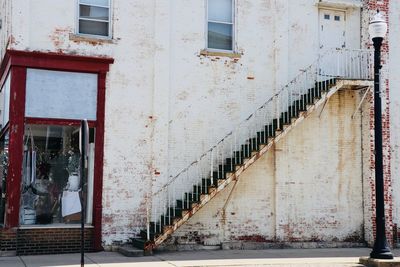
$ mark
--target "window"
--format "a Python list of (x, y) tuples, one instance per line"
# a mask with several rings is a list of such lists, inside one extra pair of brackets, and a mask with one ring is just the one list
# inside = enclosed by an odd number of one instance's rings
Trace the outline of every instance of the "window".
[(234, 0), (208, 0), (207, 11), (208, 16), (207, 23), (208, 28), (207, 41), (207, 48), (212, 49), (233, 51), (233, 47), (234, 17)]
[(84, 34), (95, 35), (109, 37), (110, 35), (110, 0), (79, 0), (79, 17), (78, 34)]
[(340, 21), (340, 16), (336, 16), (336, 14), (334, 17), (335, 21)]
[(9, 134), (8, 130), (1, 138), (0, 141), (0, 225), (4, 225), (5, 211), (6, 195), (6, 191), (7, 175), (9, 158), (8, 156)]
[(324, 17), (324, 19), (329, 20), (330, 20), (330, 15), (329, 14), (325, 14)]
[[(96, 120), (97, 102), (97, 74), (72, 72), (55, 71), (27, 68), (26, 96), (26, 104), (25, 117), (42, 118), (67, 119), (81, 119)], [(48, 101), (49, 98), (53, 101)]]
[(10, 83), (11, 77), (10, 79), (11, 74), (9, 74), (0, 92), (0, 129), (1, 129), (8, 123), (9, 119), (9, 113), (10, 95)]
[[(84, 181), (80, 182), (80, 159), (79, 142), (80, 130), (78, 126), (43, 125), (33, 124), (27, 124), (25, 128), (24, 147), (22, 167), (20, 220), (20, 225), (35, 225), (52, 224), (79, 223), (81, 218), (81, 200), (85, 211), (85, 222), (90, 224), (92, 220), (93, 190), (93, 168), (91, 164)], [(95, 129), (90, 127), (89, 134), (89, 161), (93, 163), (94, 155)], [(85, 197), (81, 199), (79, 193), (82, 189)], [(1, 160), (2, 144), (0, 140), (0, 158)]]

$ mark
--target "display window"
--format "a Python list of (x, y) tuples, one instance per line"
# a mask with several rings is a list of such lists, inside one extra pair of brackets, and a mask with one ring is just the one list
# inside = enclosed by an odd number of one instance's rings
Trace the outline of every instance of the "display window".
[(6, 183), (7, 173), (9, 162), (9, 153), (8, 149), (9, 145), (9, 135), (8, 131), (7, 131), (0, 140), (0, 226), (4, 225), (5, 214), (6, 194)]
[[(20, 225), (39, 225), (80, 223), (82, 211), (81, 208), (83, 203), (85, 218), (85, 223), (91, 223), (93, 199), (93, 164), (89, 165), (88, 173), (81, 184), (80, 169), (80, 159), (81, 159), (79, 147), (80, 141), (80, 126), (46, 125), (27, 124), (25, 127), (24, 138), (22, 170), (21, 189)], [(89, 162), (93, 162), (94, 157), (95, 129), (90, 127), (89, 136)]]

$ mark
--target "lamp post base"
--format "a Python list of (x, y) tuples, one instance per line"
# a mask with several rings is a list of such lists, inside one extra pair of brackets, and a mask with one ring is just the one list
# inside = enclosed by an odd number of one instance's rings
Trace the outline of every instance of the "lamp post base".
[(374, 259), (392, 259), (394, 258), (392, 252), (388, 249), (383, 249), (381, 250), (374, 250), (370, 253), (370, 257)]
[(365, 266), (370, 267), (399, 267), (400, 265), (400, 259), (396, 258), (397, 259), (375, 259), (367, 257), (363, 257), (359, 258), (359, 263)]

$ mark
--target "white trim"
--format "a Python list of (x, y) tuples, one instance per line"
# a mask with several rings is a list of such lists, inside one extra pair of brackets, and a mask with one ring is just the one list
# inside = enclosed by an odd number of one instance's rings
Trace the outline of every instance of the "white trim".
[(89, 21), (98, 22), (109, 23), (109, 21), (105, 20), (96, 19), (86, 18), (81, 18), (83, 17), (79, 18), (79, 20)]
[(80, 6), (81, 5), (92, 7), (106, 8), (110, 8), (107, 6), (105, 6), (92, 4), (80, 3), (79, 1)]
[(232, 25), (235, 23), (229, 22), (224, 22), (220, 21), (208, 20), (208, 22), (221, 24)]
[(356, 8), (360, 8), (364, 5), (361, 2), (361, 1), (357, 3), (355, 2), (350, 3), (348, 2), (337, 0), (320, 0), (317, 4), (318, 7), (323, 8), (328, 8), (328, 7), (341, 9)]
[[(82, 0), (76, 0), (76, 14), (75, 19), (76, 23), (75, 28), (75, 34), (80, 36), (84, 36), (101, 39), (112, 39), (112, 0), (108, 0), (108, 7), (98, 5), (94, 5), (86, 4), (87, 3), (81, 4), (80, 1)], [(97, 22), (108, 23), (108, 35), (82, 33), (79, 31), (80, 21), (80, 20)], [(104, 8), (108, 8), (108, 20), (91, 19), (85, 18), (81, 18), (80, 15), (80, 5), (97, 7)]]

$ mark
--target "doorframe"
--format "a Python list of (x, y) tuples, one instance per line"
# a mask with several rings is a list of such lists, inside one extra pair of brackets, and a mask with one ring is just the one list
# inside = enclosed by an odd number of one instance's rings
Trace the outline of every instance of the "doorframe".
[[(334, 7), (326, 6), (318, 6), (318, 17), (317, 15), (318, 21), (318, 46), (321, 51), (321, 23), (320, 25), (321, 19), (321, 10), (326, 10), (335, 11), (344, 12), (344, 28), (346, 31), (347, 27), (347, 9), (345, 8)], [(347, 34), (345, 34), (345, 42), (347, 45)]]

